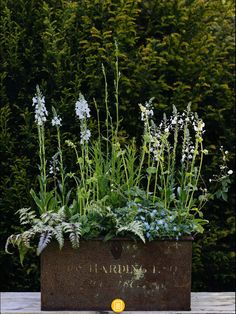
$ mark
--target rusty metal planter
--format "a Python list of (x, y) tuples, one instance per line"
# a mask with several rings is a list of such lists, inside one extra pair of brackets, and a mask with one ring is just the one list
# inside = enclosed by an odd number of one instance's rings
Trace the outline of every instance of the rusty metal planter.
[(191, 274), (192, 239), (177, 241), (153, 241), (145, 244), (126, 239), (118, 239), (107, 242), (97, 239), (98, 240), (82, 241), (79, 249), (72, 249), (70, 243), (66, 243), (65, 247), (60, 251), (56, 243), (49, 245), (42, 254), (41, 259), (41, 310), (110, 310), (112, 299), (119, 298), (124, 300), (128, 311), (136, 310), (190, 310)]

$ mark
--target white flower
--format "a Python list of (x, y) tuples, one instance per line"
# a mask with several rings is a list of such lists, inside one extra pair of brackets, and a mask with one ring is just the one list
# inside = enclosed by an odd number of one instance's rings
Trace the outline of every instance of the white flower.
[(229, 170), (228, 173), (229, 175), (233, 174), (233, 170)]
[(59, 170), (58, 164), (59, 162), (57, 158), (58, 156), (56, 153), (52, 158), (52, 160), (50, 162), (49, 174), (53, 174), (55, 177), (56, 175)]
[(151, 108), (150, 110), (141, 105), (140, 104), (141, 112), (141, 120), (144, 121), (149, 118), (153, 116), (154, 114), (153, 110)]
[(153, 116), (154, 114), (153, 110), (152, 109), (147, 111), (148, 112), (148, 116)]
[(154, 115), (154, 113), (152, 107), (152, 103), (153, 99), (152, 97), (149, 101), (145, 102), (145, 106), (144, 106), (141, 104), (139, 104), (139, 105), (141, 112), (141, 120), (144, 121), (148, 120), (148, 119)]
[(80, 92), (79, 99), (78, 101), (77, 101), (75, 106), (76, 116), (78, 116), (80, 120), (86, 119), (86, 118), (90, 117), (90, 110), (88, 106), (88, 104), (83, 95)]
[(167, 126), (164, 131), (167, 133), (169, 132), (169, 128)]
[(141, 121), (145, 121), (145, 115), (142, 111), (141, 114)]
[(52, 126), (60, 127), (61, 125), (61, 121), (62, 119), (58, 116), (54, 116), (51, 122), (52, 124)]
[(229, 153), (226, 149), (225, 154), (226, 155)]
[(171, 124), (174, 125), (177, 123), (177, 117), (175, 117), (171, 120)]
[(55, 167), (51, 165), (49, 169), (49, 174), (54, 174), (54, 175), (59, 171), (59, 167)]
[(184, 153), (182, 156), (181, 162), (185, 162), (184, 161), (186, 157), (186, 155)]
[(88, 142), (89, 138), (91, 137), (91, 133), (89, 129), (85, 129), (87, 130), (82, 130), (80, 133), (81, 137), (80, 144), (83, 144), (84, 142)]
[(37, 87), (37, 93), (33, 99), (32, 98), (33, 104), (32, 104), (35, 108), (35, 121), (37, 124), (37, 125), (41, 126), (45, 123), (47, 119), (46, 118), (48, 115), (48, 113), (45, 106), (45, 98), (40, 93), (40, 91)]
[(197, 127), (195, 123), (194, 125), (194, 129), (197, 133), (198, 132), (201, 131), (199, 132), (203, 131), (203, 129), (205, 125), (205, 123), (201, 120), (199, 120), (197, 125)]

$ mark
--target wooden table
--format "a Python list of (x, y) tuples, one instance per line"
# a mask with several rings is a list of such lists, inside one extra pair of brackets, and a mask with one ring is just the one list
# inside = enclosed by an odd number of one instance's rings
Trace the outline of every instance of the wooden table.
[[(137, 314), (145, 313), (146, 314), (156, 314), (154, 313), (163, 314), (179, 314), (183, 313), (200, 314), (217, 314), (224, 313), (231, 314), (235, 313), (235, 292), (219, 292), (215, 293), (207, 292), (202, 292), (200, 293), (192, 293), (191, 297), (192, 299), (192, 311), (170, 311), (148, 312), (125, 312), (126, 314), (130, 313)], [(112, 312), (100, 312), (90, 311), (85, 312), (71, 311), (40, 311), (40, 293), (36, 292), (31, 293), (31, 292), (22, 293), (20, 292), (1, 292), (0, 314), (14, 314), (18, 313), (31, 314), (80, 314), (84, 313), (85, 314), (114, 313)]]

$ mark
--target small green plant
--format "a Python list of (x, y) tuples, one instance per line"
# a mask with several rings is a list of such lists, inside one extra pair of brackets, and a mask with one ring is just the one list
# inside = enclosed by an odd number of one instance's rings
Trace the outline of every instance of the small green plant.
[[(61, 142), (61, 130), (62, 120), (53, 107), (52, 126), (56, 128), (58, 150), (52, 159), (48, 170), (46, 159), (45, 138), (45, 127), (48, 116), (44, 98), (38, 86), (33, 101), (35, 109), (35, 121), (38, 129), (40, 170), (39, 181), (39, 192), (31, 191), (31, 195), (35, 202), (35, 209), (23, 208), (19, 210), (21, 225), (29, 227), (25, 232), (9, 237), (6, 244), (7, 251), (9, 244), (18, 246), (22, 263), (25, 254), (31, 247), (32, 240), (39, 238), (37, 254), (42, 252), (52, 239), (56, 239), (61, 249), (64, 245), (65, 237), (69, 239), (74, 248), (79, 247), (80, 238), (87, 239), (98, 237), (103, 237), (105, 241), (117, 236), (128, 236), (134, 238), (139, 238), (143, 241), (164, 238), (178, 239), (204, 231), (203, 227), (207, 222), (203, 217), (202, 209), (208, 198), (212, 196), (205, 188), (201, 188), (201, 175), (203, 156), (209, 152), (203, 147), (204, 123), (197, 114), (192, 112), (190, 103), (181, 115), (173, 105), (173, 113), (168, 119), (165, 114), (162, 120), (158, 125), (154, 119), (153, 99), (140, 106), (141, 116), (144, 126), (143, 139), (139, 148), (134, 138), (124, 144), (120, 139), (119, 96), (119, 83), (118, 56), (116, 62), (115, 97), (115, 107), (116, 117), (114, 122), (109, 109), (105, 68), (103, 72), (105, 83), (105, 103), (106, 113), (105, 128), (101, 125), (99, 107), (94, 99), (94, 103), (97, 113), (98, 138), (94, 138), (89, 128), (90, 110), (88, 103), (81, 93), (75, 105), (76, 122), (80, 127), (80, 135), (79, 146), (70, 140), (66, 140), (67, 148), (75, 153), (77, 170), (68, 173), (64, 165), (64, 160)], [(224, 193), (233, 170), (228, 170), (221, 181), (225, 188), (222, 193)]]

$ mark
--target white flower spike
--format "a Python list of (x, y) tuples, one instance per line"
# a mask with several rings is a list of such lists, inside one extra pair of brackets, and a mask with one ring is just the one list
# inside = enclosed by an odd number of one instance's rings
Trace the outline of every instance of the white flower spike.
[(80, 132), (81, 137), (80, 144), (83, 144), (84, 142), (88, 142), (90, 137), (91, 137), (91, 133), (89, 129), (87, 129), (85, 130)]
[(194, 130), (197, 132), (202, 132), (204, 128), (205, 124), (202, 120), (199, 120), (196, 127), (196, 123), (194, 126)]
[(88, 104), (83, 95), (80, 93), (78, 101), (76, 103), (75, 107), (76, 117), (77, 115), (79, 119), (82, 120), (87, 118), (90, 117), (90, 110), (88, 106)]
[(44, 96), (42, 96), (38, 86), (37, 87), (37, 92), (35, 96), (32, 100), (33, 102), (33, 104), (32, 104), (35, 108), (35, 122), (36, 122), (38, 126), (43, 126), (47, 119), (45, 118), (48, 116), (48, 112), (47, 112), (45, 104), (45, 100)]
[(52, 124), (52, 126), (60, 127), (62, 124), (61, 123), (62, 119), (58, 116), (54, 116), (51, 122)]

